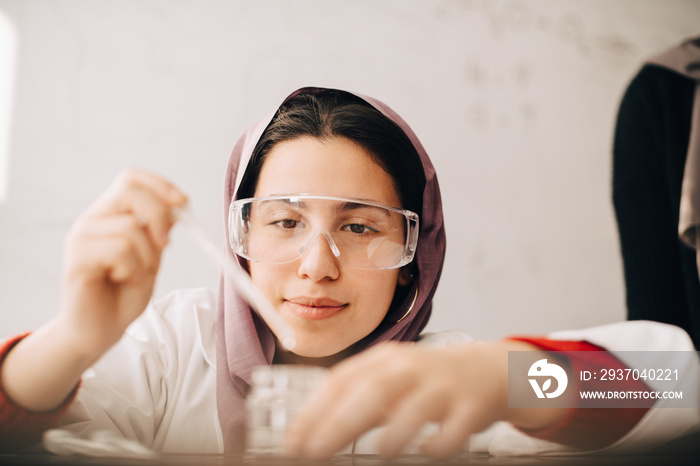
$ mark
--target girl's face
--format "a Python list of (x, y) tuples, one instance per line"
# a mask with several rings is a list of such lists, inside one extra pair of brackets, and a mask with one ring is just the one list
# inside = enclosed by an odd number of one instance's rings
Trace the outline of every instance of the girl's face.
[[(399, 269), (381, 270), (364, 270), (344, 266), (342, 254), (336, 258), (323, 235), (318, 235), (301, 258), (287, 264), (270, 264), (249, 261), (251, 278), (295, 332), (296, 341), (295, 354), (306, 357), (321, 357), (335, 355), (371, 333), (381, 322), (389, 309), (399, 278)], [(391, 176), (372, 160), (365, 150), (355, 143), (345, 138), (321, 140), (310, 137), (303, 137), (276, 144), (268, 154), (261, 170), (255, 192), (255, 198), (284, 194), (322, 194), (340, 197), (358, 198), (391, 206), (400, 206), (400, 201)]]

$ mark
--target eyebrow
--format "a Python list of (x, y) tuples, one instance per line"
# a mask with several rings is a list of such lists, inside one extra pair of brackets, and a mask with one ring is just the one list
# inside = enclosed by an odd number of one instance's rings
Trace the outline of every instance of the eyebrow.
[(372, 205), (368, 205), (360, 203), (347, 201), (349, 202), (343, 202), (338, 211), (345, 212), (353, 210), (362, 209), (371, 209), (378, 210), (385, 214), (387, 217), (391, 217), (391, 212), (387, 209), (378, 206)]
[[(385, 216), (390, 217), (392, 212), (388, 209), (374, 205), (368, 205), (360, 202), (346, 201), (333, 201), (339, 203), (339, 205), (335, 210), (338, 212), (345, 212), (362, 209), (370, 209), (382, 212)], [(302, 209), (306, 208), (306, 201), (302, 199), (292, 203), (289, 198), (280, 198), (276, 199), (269, 199), (261, 201), (261, 205), (265, 205), (277, 203), (281, 203), (287, 205), (296, 204)], [(367, 201), (371, 203), (375, 201)]]

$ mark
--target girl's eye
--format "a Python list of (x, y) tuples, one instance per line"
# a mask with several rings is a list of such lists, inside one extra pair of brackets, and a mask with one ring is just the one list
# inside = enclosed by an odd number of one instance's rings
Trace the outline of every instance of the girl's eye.
[(350, 224), (346, 226), (345, 225), (344, 229), (351, 232), (351, 233), (358, 234), (376, 233), (379, 231), (378, 230), (370, 228), (369, 226), (361, 224)]
[(285, 219), (274, 222), (274, 224), (279, 226), (284, 229), (291, 229), (296, 227), (299, 222), (296, 220), (288, 219)]

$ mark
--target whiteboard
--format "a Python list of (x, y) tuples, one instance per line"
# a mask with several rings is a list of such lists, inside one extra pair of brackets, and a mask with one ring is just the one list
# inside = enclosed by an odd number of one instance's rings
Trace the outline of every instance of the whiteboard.
[[(624, 285), (611, 197), (611, 149), (616, 110), (625, 87), (646, 57), (697, 32), (700, 2), (676, 0), (504, 0), (216, 1), (212, 0), (90, 1), (1, 0), (0, 8), (16, 26), (18, 45), (10, 134), (6, 198), (0, 208), (0, 336), (36, 328), (58, 312), (62, 243), (70, 224), (124, 167), (139, 167), (165, 175), (189, 194), (195, 212), (212, 236), (220, 240), (223, 230), (222, 186), (227, 157), (239, 135), (295, 88), (310, 85), (338, 87), (371, 95), (389, 104), (410, 123), (433, 159), (442, 188), (449, 250), (428, 330), (462, 328), (480, 339), (591, 326), (625, 319)], [(165, 256), (155, 294), (161, 296), (175, 288), (218, 285), (218, 273), (177, 228)]]

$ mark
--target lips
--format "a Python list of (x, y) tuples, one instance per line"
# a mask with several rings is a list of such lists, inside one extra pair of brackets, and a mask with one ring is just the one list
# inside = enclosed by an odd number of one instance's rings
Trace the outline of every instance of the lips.
[(337, 301), (330, 298), (320, 298), (296, 297), (285, 300), (285, 305), (293, 314), (302, 319), (313, 320), (322, 320), (332, 317), (345, 309), (348, 304)]

